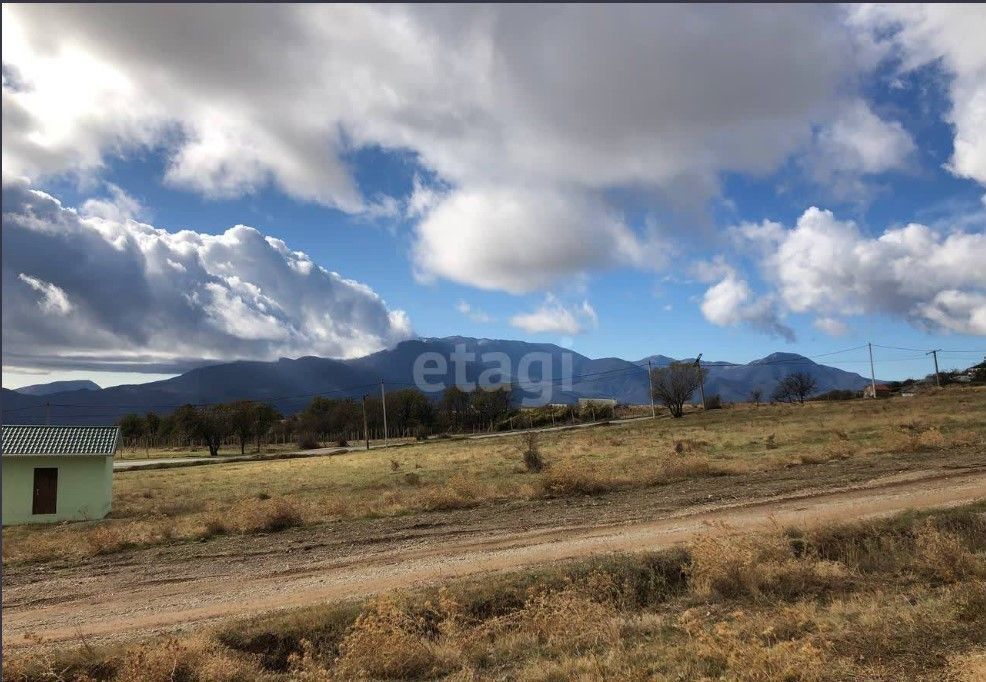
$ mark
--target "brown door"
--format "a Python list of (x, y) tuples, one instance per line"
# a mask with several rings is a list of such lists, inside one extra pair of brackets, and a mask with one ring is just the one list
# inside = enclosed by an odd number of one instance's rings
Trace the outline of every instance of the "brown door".
[(34, 468), (34, 482), (32, 514), (56, 514), (58, 468)]

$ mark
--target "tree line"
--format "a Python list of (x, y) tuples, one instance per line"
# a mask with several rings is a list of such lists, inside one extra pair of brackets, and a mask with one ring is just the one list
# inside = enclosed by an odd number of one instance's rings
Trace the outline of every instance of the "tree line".
[[(296, 442), (300, 447), (309, 448), (326, 442), (344, 443), (366, 437), (379, 438), (385, 436), (383, 401), (378, 394), (364, 399), (315, 397), (298, 413), (285, 417), (272, 404), (247, 400), (201, 406), (186, 404), (167, 415), (130, 413), (120, 418), (121, 436), (126, 446), (206, 446), (212, 456), (218, 455), (219, 448), (236, 442), (243, 454), (251, 442), (259, 452), (262, 444)], [(448, 387), (437, 401), (414, 388), (386, 392), (386, 437), (426, 437), (433, 434), (500, 430), (511, 427), (520, 411), (513, 407), (512, 392), (508, 386), (466, 391), (454, 386)], [(537, 415), (538, 424), (548, 420), (582, 417), (576, 409), (570, 414)], [(606, 410), (593, 410), (592, 416), (606, 417)], [(516, 424), (534, 423), (534, 415)]]

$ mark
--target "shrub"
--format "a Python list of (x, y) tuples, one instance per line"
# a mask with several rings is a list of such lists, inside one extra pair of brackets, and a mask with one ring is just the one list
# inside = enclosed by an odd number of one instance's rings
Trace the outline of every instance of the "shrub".
[(335, 662), (335, 673), (342, 679), (366, 678), (375, 679), (401, 679), (422, 677), (435, 672), (438, 661), (426, 638), (425, 624), (419, 619), (414, 618), (391, 597), (386, 596), (375, 599), (356, 620), (339, 647), (339, 655)]
[(423, 441), (427, 440), (431, 433), (431, 429), (427, 426), (423, 424), (420, 424), (415, 427), (414, 434), (417, 441)]
[(342, 437), (341, 437), (336, 440), (336, 443), (337, 447), (347, 447), (350, 445), (349, 444), (346, 438)]
[(409, 472), (404, 475), (404, 480), (408, 485), (417, 486), (421, 484), (421, 477), (418, 473), (414, 472)]
[(790, 599), (822, 593), (844, 583), (849, 575), (846, 567), (839, 562), (821, 560), (808, 554), (796, 556), (790, 542), (777, 534), (764, 537), (709, 535), (696, 540), (691, 547), (691, 564), (687, 569), (691, 590), (700, 598), (757, 598), (767, 595)]
[(522, 451), (525, 467), (528, 472), (540, 472), (544, 467), (543, 459), (540, 452), (539, 443), (539, 434), (533, 431), (529, 431), (521, 435)]
[(986, 575), (986, 563), (974, 555), (956, 534), (941, 531), (929, 521), (925, 521), (918, 529), (915, 535), (915, 551), (914, 566), (919, 575), (929, 580), (940, 582), (953, 582), (980, 575)]
[(306, 432), (298, 435), (297, 446), (299, 450), (309, 450), (318, 448), (319, 444), (314, 434)]
[(89, 530), (86, 536), (87, 541), (93, 554), (100, 555), (114, 553), (126, 548), (130, 544), (121, 529), (101, 522), (100, 524)]
[(301, 526), (304, 522), (303, 511), (299, 504), (291, 500), (283, 498), (278, 498), (265, 505), (255, 508), (255, 512), (247, 518), (247, 530), (257, 531), (279, 532), (292, 527)]
[(544, 494), (550, 497), (582, 494), (587, 495), (599, 494), (617, 488), (617, 483), (588, 465), (579, 465), (572, 463), (553, 464), (547, 469), (542, 480), (542, 489)]
[(718, 409), (722, 409), (723, 405), (719, 393), (706, 398), (705, 409), (709, 410)]

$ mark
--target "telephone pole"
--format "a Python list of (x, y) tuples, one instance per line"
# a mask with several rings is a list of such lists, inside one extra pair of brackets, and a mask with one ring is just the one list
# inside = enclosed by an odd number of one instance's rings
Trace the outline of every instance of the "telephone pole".
[(385, 448), (388, 444), (387, 419), (386, 399), (385, 394), (384, 381), (381, 379), (380, 383), (381, 389), (382, 406), (383, 414), (384, 442)]
[(941, 386), (939, 368), (937, 358), (937, 352), (941, 352), (941, 349), (935, 349), (930, 351), (925, 355), (933, 355), (935, 371), (936, 386), (939, 387)]
[(656, 413), (654, 399), (652, 377), (652, 364), (650, 360), (648, 360), (648, 379), (650, 400), (650, 404), (651, 408), (652, 418), (656, 418)]
[(365, 447), (366, 450), (369, 450), (369, 444), (368, 423), (366, 409), (366, 400), (367, 396), (364, 394), (362, 397), (362, 407), (364, 427)]
[(707, 409), (706, 399), (705, 395), (704, 386), (704, 376), (702, 372), (700, 361), (703, 353), (699, 353), (696, 359), (694, 365), (698, 368), (700, 381), (700, 386), (703, 410)]
[(875, 373), (873, 357), (872, 348), (872, 344), (868, 342), (869, 357), (871, 368), (871, 384), (872, 396), (875, 400), (877, 396), (875, 382)]

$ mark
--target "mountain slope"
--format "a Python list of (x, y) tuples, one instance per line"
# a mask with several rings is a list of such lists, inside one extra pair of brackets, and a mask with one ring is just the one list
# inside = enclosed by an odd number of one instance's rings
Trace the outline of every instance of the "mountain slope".
[(40, 396), (69, 391), (82, 390), (101, 390), (100, 386), (94, 382), (89, 380), (69, 380), (65, 381), (57, 381), (26, 386), (15, 389), (15, 391), (23, 395), (29, 395)]
[[(514, 400), (518, 402), (525, 398), (534, 403), (573, 402), (582, 397), (605, 397), (632, 404), (649, 403), (646, 360), (663, 367), (674, 360), (663, 355), (632, 362), (617, 358), (593, 359), (555, 345), (506, 340), (447, 337), (414, 339), (387, 350), (351, 360), (306, 357), (265, 362), (240, 361), (197, 368), (173, 379), (97, 390), (69, 390), (37, 397), (3, 389), (3, 421), (10, 423), (43, 423), (48, 412), (52, 423), (111, 423), (127, 412), (169, 412), (180, 405), (249, 399), (270, 401), (287, 415), (301, 410), (315, 394), (331, 397), (358, 397), (364, 394), (378, 395), (382, 379), (388, 390), (419, 386), (437, 397), (444, 386), (460, 382), (513, 383)], [(707, 361), (706, 395), (718, 394), (727, 402), (747, 400), (751, 390), (759, 386), (767, 397), (780, 379), (793, 371), (807, 371), (818, 380), (818, 393), (834, 389), (861, 389), (869, 381), (857, 374), (821, 365), (799, 355), (777, 353), (744, 365)]]

